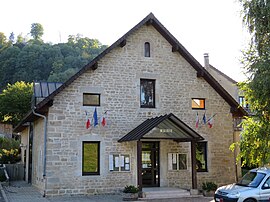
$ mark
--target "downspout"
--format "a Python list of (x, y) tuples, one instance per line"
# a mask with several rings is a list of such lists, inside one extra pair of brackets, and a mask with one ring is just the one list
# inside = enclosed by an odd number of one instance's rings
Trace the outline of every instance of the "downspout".
[(33, 108), (32, 110), (33, 114), (44, 119), (44, 148), (43, 163), (43, 179), (45, 184), (44, 187), (44, 192), (43, 197), (47, 196), (46, 195), (47, 184), (46, 179), (46, 157), (47, 143), (46, 145), (47, 137), (47, 120), (46, 116), (45, 116), (41, 114), (36, 113)]

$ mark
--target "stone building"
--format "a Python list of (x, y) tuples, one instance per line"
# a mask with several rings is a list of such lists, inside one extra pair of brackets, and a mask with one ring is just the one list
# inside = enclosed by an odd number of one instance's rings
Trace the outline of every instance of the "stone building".
[(3, 137), (12, 138), (12, 129), (13, 129), (11, 124), (1, 123), (0, 124), (0, 137)]
[(27, 146), (25, 152), (26, 179), (47, 195), (84, 194), (94, 194), (114, 192), (121, 190), (127, 185), (139, 185), (140, 189), (147, 187), (176, 187), (186, 189), (200, 189), (203, 182), (212, 181), (220, 185), (235, 181), (240, 171), (235, 162), (235, 154), (228, 149), (235, 139), (235, 131), (232, 123), (234, 118), (243, 116), (245, 112), (231, 95), (194, 58), (170, 33), (157, 19), (151, 12), (150, 14), (62, 85), (35, 106), (33, 110), (28, 113), (14, 131), (21, 133), (23, 144)]

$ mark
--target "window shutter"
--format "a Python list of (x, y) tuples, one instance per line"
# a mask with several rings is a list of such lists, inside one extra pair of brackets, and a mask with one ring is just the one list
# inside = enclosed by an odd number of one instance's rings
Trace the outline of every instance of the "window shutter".
[(109, 155), (109, 170), (112, 171), (113, 171), (113, 155)]
[(172, 162), (173, 154), (172, 153), (168, 153), (168, 170), (172, 170)]

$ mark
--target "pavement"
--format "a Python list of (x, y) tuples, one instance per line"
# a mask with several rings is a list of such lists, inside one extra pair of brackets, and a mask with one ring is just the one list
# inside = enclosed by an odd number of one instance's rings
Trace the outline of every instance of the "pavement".
[[(43, 197), (41, 193), (34, 187), (27, 183), (23, 181), (10, 182), (10, 186), (0, 186), (0, 202), (67, 202), (87, 202), (116, 202), (123, 201), (123, 195), (119, 194), (96, 195), (92, 196), (67, 196), (47, 197)], [(170, 199), (155, 199), (149, 200), (139, 199), (138, 202), (173, 202), (214, 202), (213, 198), (209, 197), (205, 197), (198, 195), (200, 196), (195, 196), (185, 197)]]

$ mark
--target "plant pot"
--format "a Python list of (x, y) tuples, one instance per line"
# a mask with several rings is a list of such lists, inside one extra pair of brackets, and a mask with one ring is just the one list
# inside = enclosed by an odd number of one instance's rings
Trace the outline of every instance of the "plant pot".
[(137, 201), (138, 199), (138, 193), (125, 193), (123, 199), (123, 201)]
[(212, 191), (203, 190), (203, 195), (206, 197), (214, 197), (215, 191), (211, 190)]

